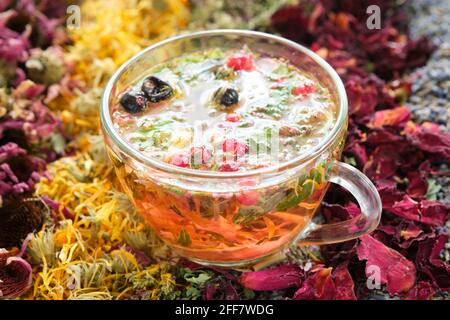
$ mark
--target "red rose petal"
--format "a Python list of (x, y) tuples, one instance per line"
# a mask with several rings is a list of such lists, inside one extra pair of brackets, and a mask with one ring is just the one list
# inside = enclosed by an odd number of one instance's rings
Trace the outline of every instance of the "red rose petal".
[(372, 114), (373, 113), (378, 102), (379, 97), (383, 89), (383, 82), (375, 77), (362, 77), (354, 75), (345, 81), (345, 86), (348, 98), (349, 104), (350, 113), (358, 118), (362, 118)]
[(397, 189), (397, 185), (394, 181), (386, 180), (380, 180), (376, 182), (378, 192), (379, 192), (382, 201), (382, 205), (383, 209), (391, 209), (393, 205), (397, 202), (402, 200), (405, 193)]
[(442, 234), (440, 235), (423, 241), (419, 244), (416, 256), (416, 263), (418, 270), (422, 272), (427, 277), (438, 287), (443, 291), (450, 291), (450, 264), (440, 259), (439, 255), (444, 249), (446, 244), (450, 238), (450, 234)]
[(302, 283), (303, 272), (297, 265), (282, 265), (277, 267), (260, 271), (248, 272), (243, 273), (240, 278), (240, 283), (245, 287), (256, 291), (279, 290), (286, 289), (292, 287), (297, 287)]
[(409, 182), (407, 190), (406, 190), (408, 194), (412, 197), (423, 197), (427, 192), (428, 188), (428, 184), (425, 173), (421, 171), (417, 171), (413, 172), (408, 172), (407, 177)]
[(429, 282), (421, 281), (420, 281), (409, 291), (405, 298), (405, 300), (429, 300), (435, 295), (436, 291), (436, 290)]
[(400, 143), (405, 141), (405, 138), (399, 135), (393, 128), (388, 127), (385, 127), (381, 128), (376, 128), (368, 134), (366, 139), (365, 140), (366, 144), (373, 146), (376, 146), (382, 144), (391, 144)]
[(423, 234), (423, 230), (418, 227), (412, 223), (408, 225), (408, 226), (406, 229), (401, 231), (401, 237), (407, 240), (417, 238), (422, 232)]
[(448, 218), (450, 214), (450, 206), (438, 201), (423, 200), (419, 203), (407, 195), (405, 195), (401, 201), (395, 203), (389, 210), (391, 212), (405, 219), (419, 222), (433, 226), (440, 226), (444, 224)]
[(419, 210), (419, 203), (407, 195), (404, 195), (403, 199), (401, 201), (394, 203), (392, 207), (389, 211), (405, 219), (416, 221), (420, 221)]
[(404, 126), (410, 118), (411, 113), (408, 107), (403, 106), (392, 109), (376, 111), (368, 125), (369, 128), (379, 128), (385, 126)]
[(392, 177), (396, 172), (398, 168), (401, 161), (401, 157), (399, 147), (398, 145), (379, 145), (374, 151), (369, 158), (363, 169), (364, 173), (374, 180), (385, 179)]
[(440, 134), (441, 132), (440, 126), (438, 124), (431, 122), (425, 122), (421, 124), (421, 126), (422, 128), (428, 131), (436, 134)]
[(387, 284), (387, 291), (391, 294), (399, 294), (407, 291), (414, 285), (416, 278), (416, 269), (414, 264), (396, 251), (386, 246), (381, 242), (368, 235), (360, 237), (361, 241), (357, 249), (357, 255), (360, 260), (367, 260), (366, 267), (366, 275), (371, 276), (372, 274), (367, 271), (370, 266), (377, 266), (380, 271), (380, 278), (381, 284)]
[(420, 203), (420, 207), (421, 217), (420, 221), (427, 224), (435, 226), (443, 226), (448, 219), (450, 214), (450, 205), (448, 205), (438, 201), (422, 200)]
[(361, 213), (360, 209), (356, 204), (352, 202), (345, 206), (337, 204), (329, 204), (324, 202), (322, 205), (323, 209), (323, 213), (324, 218), (327, 223), (331, 223), (348, 220), (349, 219), (359, 215)]
[(336, 289), (336, 300), (357, 300), (354, 292), (354, 283), (346, 265), (341, 263), (333, 272), (333, 277)]
[(406, 136), (412, 144), (419, 149), (431, 154), (435, 155), (439, 160), (444, 161), (450, 162), (450, 134), (447, 133), (435, 132), (435, 130), (428, 130), (425, 126), (411, 128), (411, 126), (404, 131)]
[(359, 168), (361, 168), (367, 161), (367, 154), (366, 149), (362, 144), (358, 143), (354, 143), (354, 144), (346, 149), (346, 154), (348, 154), (354, 156)]
[(271, 22), (275, 29), (282, 33), (285, 37), (291, 39), (291, 40), (302, 41), (307, 34), (308, 24), (308, 18), (304, 11), (302, 7), (298, 6), (284, 6), (274, 13), (271, 18)]
[(293, 299), (298, 300), (334, 300), (336, 297), (336, 288), (331, 275), (332, 268), (322, 268), (306, 279), (301, 288), (294, 294)]

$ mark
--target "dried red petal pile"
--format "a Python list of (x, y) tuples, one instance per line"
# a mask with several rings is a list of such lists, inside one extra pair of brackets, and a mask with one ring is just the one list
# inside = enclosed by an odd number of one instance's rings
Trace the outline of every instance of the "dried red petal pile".
[(341, 264), (333, 270), (332, 268), (326, 268), (319, 266), (317, 270), (313, 270), (306, 279), (302, 286), (294, 294), (293, 299), (312, 300), (357, 300), (354, 291), (354, 284), (351, 276), (345, 264)]
[[(2, 213), (2, 223), (0, 227), (2, 238), (10, 236), (4, 233), (12, 231), (7, 221), (14, 220), (11, 208), (29, 206), (22, 203), (34, 191), (34, 185), (45, 172), (46, 163), (52, 161), (65, 154), (68, 137), (64, 134), (62, 123), (46, 104), (53, 98), (55, 89), (63, 79), (68, 67), (62, 57), (62, 50), (59, 46), (65, 39), (61, 19), (65, 14), (65, 6), (61, 3), (51, 3), (47, 1), (36, 4), (34, 0), (2, 1), (0, 19), (0, 209)], [(16, 242), (23, 239), (23, 234), (19, 232)], [(0, 247), (13, 245), (1, 241)], [(5, 215), (10, 212), (11, 218)]]
[[(450, 206), (434, 199), (429, 192), (430, 179), (439, 174), (439, 165), (444, 162), (449, 163), (450, 134), (439, 131), (436, 125), (426, 123), (421, 125), (410, 122), (410, 110), (402, 104), (410, 93), (411, 84), (406, 81), (407, 72), (425, 63), (432, 50), (432, 44), (425, 38), (413, 40), (408, 37), (406, 19), (394, 1), (376, 1), (383, 13), (387, 13), (380, 30), (368, 30), (366, 26), (367, 15), (364, 10), (375, 1), (310, 1), (310, 6), (286, 8), (276, 13), (273, 18), (274, 26), (284, 35), (308, 45), (327, 60), (339, 73), (345, 85), (349, 100), (350, 118), (349, 133), (344, 153), (347, 159), (354, 159), (354, 164), (376, 183), (382, 199), (384, 212), (380, 227), (370, 236), (362, 237), (359, 244), (354, 242), (322, 247), (325, 265), (335, 266), (341, 263), (348, 263), (351, 274), (358, 288), (357, 293), (359, 298), (369, 297), (372, 293), (366, 289), (366, 279), (361, 272), (361, 261), (367, 260), (365, 267), (376, 265), (380, 271), (382, 290), (392, 295), (398, 294), (411, 299), (423, 299), (448, 290), (449, 274), (449, 263), (442, 256), (448, 233), (445, 223), (449, 220)], [(337, 205), (326, 205), (323, 212), (330, 217), (348, 218), (354, 214), (345, 201)], [(332, 193), (342, 193), (337, 189), (332, 189), (327, 199), (338, 198)], [(291, 34), (288, 30), (298, 30), (303, 26), (304, 34)]]
[[(448, 224), (450, 205), (437, 200), (434, 178), (449, 173), (438, 171), (442, 163), (450, 164), (450, 134), (439, 131), (439, 126), (431, 123), (416, 124), (411, 121), (410, 110), (403, 104), (411, 93), (408, 73), (426, 62), (434, 47), (427, 38), (411, 39), (408, 35), (408, 22), (402, 8), (394, 1), (308, 0), (296, 6), (287, 6), (277, 11), (272, 17), (272, 27), (284, 36), (309, 47), (328, 61), (337, 71), (343, 80), (349, 100), (349, 131), (344, 152), (344, 159), (365, 173), (377, 185), (383, 204), (383, 215), (381, 223), (376, 231), (357, 240), (321, 247), (320, 263), (316, 261), (309, 271), (297, 270), (292, 263), (261, 271), (243, 273), (239, 282), (247, 288), (255, 290), (279, 290), (279, 296), (297, 299), (368, 299), (389, 298), (395, 296), (406, 299), (427, 299), (445, 297), (450, 285), (450, 270), (448, 246), (449, 235)], [(332, 222), (347, 219), (359, 213), (359, 209), (341, 188), (331, 187), (321, 209), (325, 221)], [(373, 4), (379, 5), (383, 15), (381, 29), (368, 30), (366, 8)]]

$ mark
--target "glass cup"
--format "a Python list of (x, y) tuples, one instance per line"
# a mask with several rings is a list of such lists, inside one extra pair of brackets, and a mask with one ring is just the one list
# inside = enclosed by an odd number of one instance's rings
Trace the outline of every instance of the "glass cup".
[[(180, 255), (198, 263), (226, 267), (240, 267), (261, 264), (279, 259), (290, 246), (329, 244), (353, 239), (369, 233), (377, 227), (381, 214), (381, 202), (377, 190), (365, 175), (353, 167), (338, 161), (341, 155), (347, 130), (348, 108), (344, 86), (336, 72), (319, 56), (302, 46), (280, 37), (259, 32), (240, 30), (211, 30), (173, 37), (146, 48), (121, 66), (108, 82), (101, 101), (101, 123), (107, 149), (121, 184), (138, 211), (159, 237)], [(308, 151), (289, 161), (272, 166), (243, 172), (213, 172), (177, 167), (149, 157), (137, 151), (118, 134), (111, 119), (111, 108), (118, 103), (118, 94), (144, 77), (151, 67), (187, 53), (216, 48), (241, 50), (244, 43), (251, 51), (284, 58), (304, 72), (321, 81), (330, 91), (337, 107), (337, 120), (333, 129), (324, 139)], [(338, 184), (348, 190), (358, 200), (362, 214), (346, 221), (328, 224), (317, 224), (312, 219), (325, 194), (330, 182)]]

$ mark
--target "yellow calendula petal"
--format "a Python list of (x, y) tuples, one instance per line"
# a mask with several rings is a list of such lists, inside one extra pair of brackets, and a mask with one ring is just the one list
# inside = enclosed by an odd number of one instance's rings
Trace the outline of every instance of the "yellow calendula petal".
[[(146, 253), (162, 245), (142, 221), (125, 195), (118, 191), (119, 184), (115, 177), (103, 146), (103, 140), (99, 133), (99, 115), (98, 108), (105, 83), (121, 64), (139, 51), (153, 43), (176, 33), (187, 25), (189, 18), (188, 1), (178, 0), (150, 1), (136, 0), (92, 0), (83, 2), (81, 6), (81, 26), (68, 30), (73, 43), (65, 48), (66, 58), (74, 67), (71, 79), (81, 88), (66, 92), (51, 102), (51, 109), (61, 117), (66, 130), (74, 136), (73, 145), (77, 151), (73, 156), (63, 158), (50, 164), (47, 169), (52, 179), (43, 178), (36, 186), (36, 196), (46, 196), (61, 204), (60, 212), (53, 214), (58, 221), (53, 228), (46, 228), (33, 237), (29, 251), (34, 262), (34, 287), (28, 298), (41, 299), (108, 299), (127, 298), (132, 288), (155, 282), (149, 290), (153, 299), (158, 299), (164, 290), (176, 284), (172, 274), (164, 275), (160, 265), (156, 264), (142, 270), (133, 254), (123, 249), (114, 249), (127, 243), (127, 239)], [(61, 212), (64, 207), (73, 215), (73, 220), (67, 220)]]

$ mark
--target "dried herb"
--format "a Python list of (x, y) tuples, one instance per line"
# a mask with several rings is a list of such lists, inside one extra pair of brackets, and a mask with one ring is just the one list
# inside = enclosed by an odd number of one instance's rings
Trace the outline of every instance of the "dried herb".
[(31, 285), (32, 281), (32, 269), (29, 263), (21, 257), (23, 255), (23, 251), (16, 255), (4, 249), (0, 249), (0, 298), (16, 298), (27, 292)]
[(189, 234), (185, 228), (183, 227), (180, 232), (177, 239), (177, 243), (178, 243), (183, 246), (190, 246), (192, 242), (191, 241)]
[[(7, 160), (3, 160), (0, 188), (5, 209), (15, 203), (26, 213), (26, 227), (43, 223), (31, 203), (25, 201), (36, 186), (37, 196), (46, 196), (57, 225), (35, 233), (24, 257), (34, 264), (34, 289), (24, 297), (38, 299), (150, 299), (203, 298), (207, 299), (272, 298), (321, 299), (390, 298), (394, 295), (408, 299), (430, 299), (443, 296), (449, 289), (448, 236), (444, 229), (448, 219), (448, 204), (444, 203), (449, 157), (448, 134), (444, 133), (446, 113), (440, 111), (445, 104), (428, 103), (431, 93), (442, 100), (443, 91), (426, 85), (443, 76), (425, 69), (417, 71), (428, 75), (408, 77), (409, 71), (425, 63), (432, 50), (431, 42), (424, 38), (411, 39), (407, 33), (408, 23), (397, 1), (378, 2), (384, 15), (381, 30), (366, 30), (366, 11), (370, 1), (347, 1), (305, 0), (277, 10), (286, 1), (241, 2), (194, 1), (192, 28), (208, 26), (255, 28), (268, 28), (310, 47), (329, 62), (343, 79), (349, 100), (349, 131), (343, 155), (374, 181), (382, 198), (384, 212), (380, 226), (373, 234), (354, 241), (322, 247), (319, 253), (309, 249), (313, 261), (299, 265), (286, 264), (256, 273), (244, 273), (239, 281), (222, 270), (191, 265), (181, 273), (182, 264), (172, 265), (155, 261), (167, 258), (171, 253), (156, 238), (136, 213), (124, 194), (116, 191), (117, 183), (112, 177), (100, 137), (96, 135), (98, 127), (98, 107), (103, 85), (120, 64), (144, 47), (177, 31), (188, 23), (189, 13), (184, 1), (172, 1), (170, 6), (142, 2), (137, 8), (122, 0), (113, 7), (106, 5), (106, 0), (84, 1), (82, 7), (83, 25), (69, 31), (72, 43), (63, 58), (57, 45), (65, 45), (66, 37), (61, 27), (66, 7), (62, 2), (46, 2), (37, 7), (32, 1), (19, 8), (15, 2), (7, 3), (0, 22), (0, 148), (12, 143)], [(0, 250), (0, 290), (6, 298), (25, 294), (31, 282), (31, 268), (23, 258), (10, 259), (15, 251)], [(331, 187), (322, 210), (325, 221), (341, 221), (360, 214), (359, 209), (342, 190)], [(290, 202), (279, 204), (284, 210), (296, 205), (320, 179), (328, 180), (329, 169), (324, 173), (312, 172), (290, 193)], [(377, 264), (382, 272), (383, 287), (375, 292), (366, 288), (367, 275), (364, 265)], [(239, 220), (246, 223), (276, 205), (278, 198), (274, 198), (243, 213)], [(51, 164), (48, 168), (52, 180), (45, 171), (45, 164), (67, 154), (69, 137), (63, 127), (76, 138), (73, 144), (78, 151)], [(9, 245), (18, 245), (26, 229), (4, 238)], [(277, 117), (284, 112), (273, 103), (267, 110), (269, 117)], [(420, 125), (408, 122), (409, 118), (440, 121), (439, 125), (426, 123)], [(446, 48), (441, 48), (435, 59), (446, 59)], [(408, 99), (413, 106), (411, 115), (402, 103)], [(445, 37), (445, 22), (440, 25), (439, 38)], [(228, 70), (221, 70), (218, 77), (232, 77)], [(435, 107), (423, 109), (420, 99)], [(18, 118), (12, 111), (14, 107), (19, 109)], [(98, 39), (110, 46), (98, 46)], [(437, 34), (429, 24), (429, 34)], [(241, 286), (255, 287), (255, 292)], [(442, 70), (445, 64), (435, 62)], [(287, 70), (276, 70), (281, 76)], [(417, 30), (413, 19), (409, 24)], [(37, 82), (25, 81), (28, 76)], [(187, 241), (186, 233), (180, 237)]]

